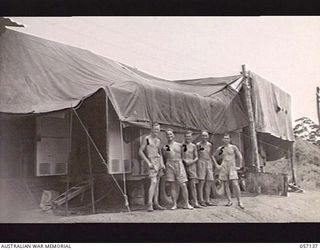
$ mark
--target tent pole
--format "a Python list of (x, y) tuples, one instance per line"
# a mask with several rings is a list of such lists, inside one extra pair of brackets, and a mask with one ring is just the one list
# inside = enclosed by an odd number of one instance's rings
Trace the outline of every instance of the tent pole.
[(293, 142), (292, 145), (290, 147), (288, 153), (289, 151), (289, 156), (291, 168), (292, 174), (292, 183), (295, 185), (297, 185), (296, 181), (296, 177), (294, 167), (293, 151)]
[(95, 214), (95, 210), (94, 193), (94, 182), (93, 177), (92, 164), (90, 142), (88, 137), (86, 137), (87, 139), (88, 158), (89, 170), (90, 175), (89, 179), (91, 191), (91, 195), (92, 209), (92, 213)]
[(250, 84), (249, 83), (248, 71), (246, 69), (246, 65), (242, 65), (242, 74), (244, 77), (244, 85), (245, 99), (248, 113), (250, 138), (252, 151), (252, 159), (251, 166), (255, 172), (260, 172), (259, 167), (259, 162), (258, 164), (259, 158), (258, 147), (256, 130), (255, 125), (254, 115), (252, 103), (251, 88)]
[(123, 156), (124, 156), (123, 138), (123, 124), (121, 120), (120, 122), (120, 140), (121, 148), (120, 157), (121, 165), (123, 173), (123, 186), (125, 202), (125, 206), (126, 206), (130, 214), (129, 200), (128, 202), (128, 199), (126, 189), (126, 182), (125, 169)]
[(317, 107), (318, 123), (319, 127), (320, 125), (320, 89), (318, 86), (316, 89), (316, 93)]
[(106, 133), (105, 137), (106, 141), (106, 153), (105, 151), (107, 158), (107, 162), (109, 162), (109, 147), (110, 149), (109, 140), (109, 100), (107, 96), (106, 101), (106, 109), (105, 113), (106, 115), (105, 120), (106, 118), (106, 127), (105, 129)]
[(68, 199), (70, 184), (70, 180), (69, 171), (71, 163), (71, 157), (72, 139), (72, 134), (73, 120), (73, 116), (72, 107), (70, 110), (69, 133), (69, 150), (68, 161), (66, 169), (67, 178), (66, 187), (66, 204), (65, 208), (66, 212), (66, 216), (70, 215), (69, 214), (69, 208)]

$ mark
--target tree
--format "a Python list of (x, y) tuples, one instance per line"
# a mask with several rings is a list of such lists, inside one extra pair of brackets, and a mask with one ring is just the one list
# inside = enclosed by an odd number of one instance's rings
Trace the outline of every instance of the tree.
[(295, 137), (298, 138), (308, 141), (316, 145), (320, 146), (320, 126), (318, 125), (309, 118), (307, 117), (303, 117), (296, 120), (295, 121), (296, 124), (293, 130), (294, 132)]

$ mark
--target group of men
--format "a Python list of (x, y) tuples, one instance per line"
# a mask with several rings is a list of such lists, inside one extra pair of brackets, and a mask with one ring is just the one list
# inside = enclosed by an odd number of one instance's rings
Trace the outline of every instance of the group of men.
[[(172, 129), (167, 129), (166, 132), (167, 143), (163, 146), (161, 140), (159, 139), (160, 127), (159, 123), (153, 123), (151, 129), (151, 133), (144, 138), (139, 149), (139, 156), (147, 163), (149, 170), (150, 186), (148, 192), (148, 211), (152, 212), (154, 209), (159, 210), (167, 209), (160, 205), (158, 200), (159, 194), (159, 181), (164, 174), (166, 181), (170, 183), (170, 190), (173, 203), (171, 210), (177, 209), (178, 192), (179, 188), (182, 196), (183, 204), (183, 208), (187, 209), (202, 208), (208, 206), (214, 206), (210, 199), (210, 194), (214, 184), (214, 172), (219, 173), (219, 178), (223, 183), (228, 201), (225, 206), (232, 206), (230, 183), (237, 199), (239, 208), (244, 209), (241, 199), (237, 171), (242, 167), (242, 156), (237, 146), (230, 143), (231, 139), (229, 134), (225, 134), (223, 138), (223, 145), (213, 152), (213, 145), (209, 141), (209, 133), (206, 131), (201, 131), (201, 141), (196, 144), (192, 143), (192, 131), (185, 132), (184, 142), (180, 143), (175, 141), (174, 133)], [(189, 185), (190, 193), (189, 197), (187, 185)]]

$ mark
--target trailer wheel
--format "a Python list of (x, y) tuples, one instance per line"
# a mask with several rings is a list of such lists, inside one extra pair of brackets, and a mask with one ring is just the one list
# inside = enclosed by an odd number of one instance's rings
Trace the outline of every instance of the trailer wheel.
[(218, 179), (214, 179), (212, 187), (212, 194), (213, 198), (220, 198), (224, 196), (225, 195), (225, 191), (224, 186), (222, 181)]

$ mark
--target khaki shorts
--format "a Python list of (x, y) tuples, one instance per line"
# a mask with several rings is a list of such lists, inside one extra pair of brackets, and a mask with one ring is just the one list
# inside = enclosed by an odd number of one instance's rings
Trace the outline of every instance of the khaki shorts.
[(209, 160), (198, 160), (198, 172), (197, 170), (198, 178), (199, 180), (203, 180), (212, 181), (214, 180), (213, 173), (213, 166), (211, 161)]
[(176, 181), (179, 183), (183, 183), (188, 181), (185, 169), (183, 164), (181, 160), (174, 161), (170, 161), (170, 160), (166, 162), (166, 180), (170, 182), (172, 182)]
[(191, 179), (198, 179), (197, 168), (197, 164), (195, 163), (191, 165), (185, 167), (188, 177), (189, 181)]
[(159, 157), (155, 157), (157, 158), (153, 158), (149, 159), (151, 163), (152, 163), (154, 167), (149, 169), (149, 176), (150, 178), (154, 177), (158, 177), (158, 176), (160, 177), (164, 175), (163, 171), (161, 167), (161, 161)]
[(238, 177), (238, 174), (235, 168), (236, 167), (230, 166), (226, 166), (226, 165), (222, 163), (221, 166), (222, 167), (219, 174), (219, 179), (223, 181), (234, 180), (240, 179)]

